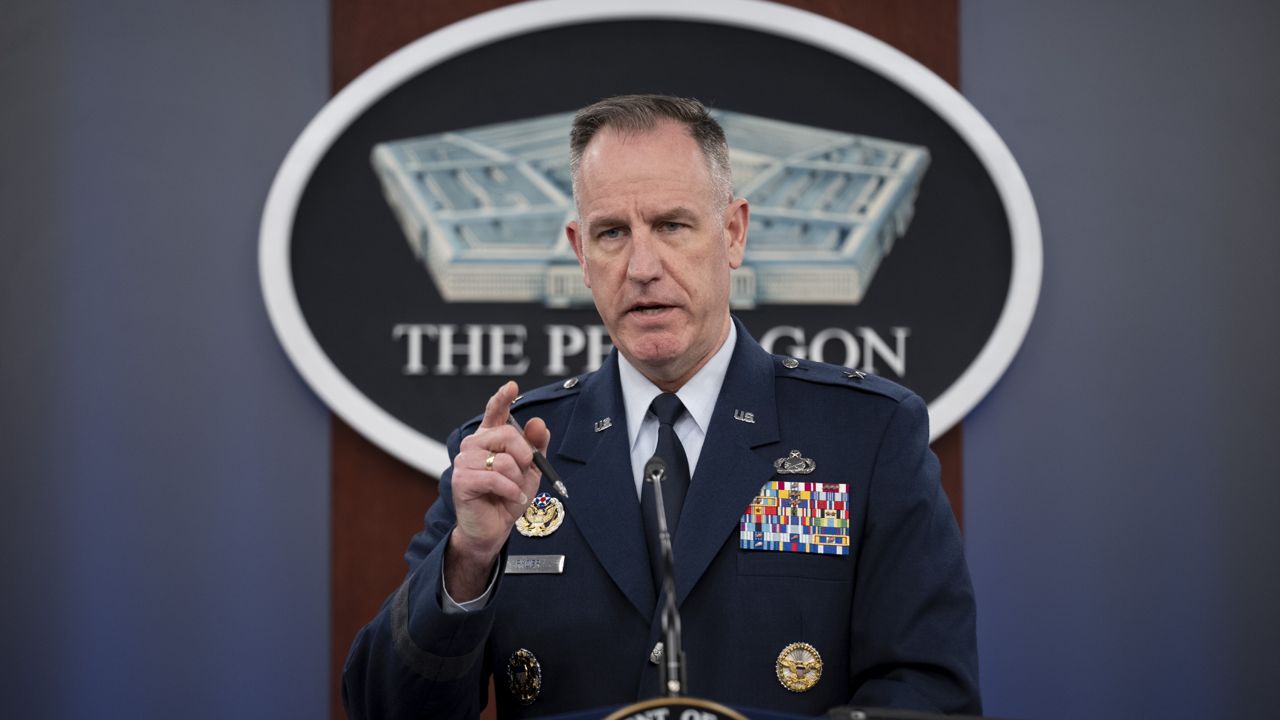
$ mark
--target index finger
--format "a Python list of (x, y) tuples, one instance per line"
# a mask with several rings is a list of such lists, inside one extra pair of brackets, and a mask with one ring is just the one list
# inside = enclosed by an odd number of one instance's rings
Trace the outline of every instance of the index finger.
[(510, 406), (519, 393), (518, 385), (513, 381), (508, 381), (496, 391), (487, 402), (480, 428), (483, 429), (500, 427), (506, 424)]

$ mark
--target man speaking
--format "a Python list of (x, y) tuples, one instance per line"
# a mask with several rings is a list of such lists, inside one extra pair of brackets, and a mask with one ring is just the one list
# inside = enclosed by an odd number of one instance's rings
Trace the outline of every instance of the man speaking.
[[(569, 142), (577, 219), (565, 228), (615, 350), (598, 371), (519, 395), (514, 382), (497, 389), (480, 416), (449, 437), (452, 468), (441, 477), (440, 494), (406, 553), (410, 574), (354, 642), (344, 673), (343, 699), (352, 718), (464, 718), (477, 716), (495, 677), (499, 717), (528, 717), (623, 704), (659, 694), (657, 669), (662, 657), (655, 490), (641, 475), (655, 454), (668, 464), (662, 495), (674, 549), (676, 595), (683, 623), (689, 694), (736, 706), (812, 716), (838, 704), (979, 713), (973, 595), (957, 527), (939, 483), (937, 460), (928, 448), (927, 408), (918, 396), (888, 381), (847, 369), (767, 354), (729, 313), (730, 272), (742, 263), (750, 223), (748, 202), (733, 196), (728, 147), (720, 127), (695, 100), (652, 95), (609, 98), (577, 112)], [(535, 452), (544, 454), (568, 491), (563, 498), (535, 464)]]

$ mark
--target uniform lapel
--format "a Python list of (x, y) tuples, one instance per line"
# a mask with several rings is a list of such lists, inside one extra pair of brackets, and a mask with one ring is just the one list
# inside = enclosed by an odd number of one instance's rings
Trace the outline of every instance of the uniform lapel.
[(674, 544), (677, 597), (681, 603), (705, 571), (730, 534), (735, 534), (744, 511), (758, 491), (775, 474), (772, 464), (755, 453), (753, 449), (779, 440), (772, 357), (762, 349), (739, 323), (737, 327), (737, 341), (711, 421), (683, 509)]
[[(646, 619), (652, 615), (656, 597), (650, 572), (639, 503), (636, 493), (628, 443), (627, 428), (615, 353), (611, 354), (599, 370), (585, 380), (569, 422), (561, 431), (563, 438), (556, 451), (557, 465), (566, 482), (570, 497), (564, 501), (567, 512), (581, 531), (590, 549), (625, 596)], [(596, 422), (605, 418), (612, 419), (612, 426), (600, 432), (594, 430)]]

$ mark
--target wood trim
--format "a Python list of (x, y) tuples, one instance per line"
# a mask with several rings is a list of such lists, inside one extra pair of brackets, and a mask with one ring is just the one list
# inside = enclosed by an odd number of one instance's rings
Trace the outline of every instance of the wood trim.
[(331, 556), (330, 687), (331, 717), (340, 720), (345, 717), (341, 702), (341, 672), (348, 651), (358, 631), (377, 613), (384, 599), (396, 589), (407, 571), (403, 556), (410, 538), (422, 528), (424, 512), (438, 497), (438, 482), (382, 451), (337, 417), (331, 414)]

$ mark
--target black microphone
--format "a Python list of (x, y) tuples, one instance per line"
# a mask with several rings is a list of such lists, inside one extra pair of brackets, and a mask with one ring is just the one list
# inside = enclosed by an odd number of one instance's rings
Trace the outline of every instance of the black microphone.
[(681, 621), (676, 599), (673, 550), (666, 516), (661, 484), (666, 474), (666, 465), (663, 459), (656, 455), (647, 461), (643, 474), (645, 481), (653, 483), (658, 527), (658, 538), (662, 556), (662, 588), (664, 603), (661, 618), (664, 641), (663, 662), (659, 664), (659, 682), (661, 690), (667, 697), (676, 697), (686, 692), (687, 681), (682, 643)]

